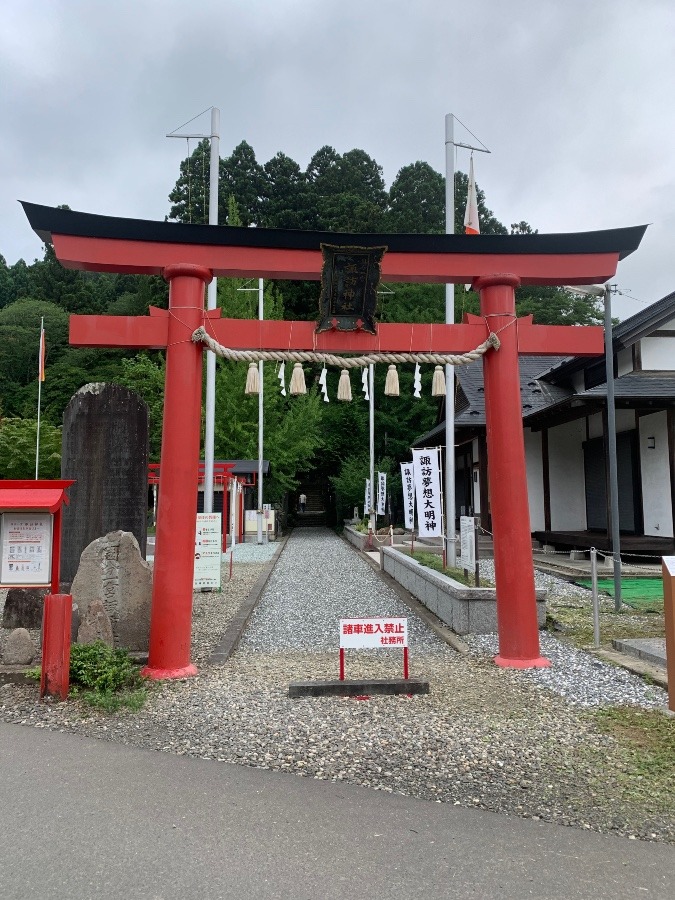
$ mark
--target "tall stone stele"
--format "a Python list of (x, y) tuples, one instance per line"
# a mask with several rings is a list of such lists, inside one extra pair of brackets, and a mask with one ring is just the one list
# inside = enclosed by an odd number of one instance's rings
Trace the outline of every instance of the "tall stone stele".
[(84, 386), (72, 397), (64, 413), (63, 422), (61, 478), (76, 481), (69, 491), (71, 502), (63, 511), (61, 566), (61, 581), (67, 585), (73, 582), (83, 550), (93, 541), (113, 531), (133, 532), (144, 557), (146, 552), (148, 493), (148, 408), (139, 395), (127, 388), (115, 384), (92, 383)]

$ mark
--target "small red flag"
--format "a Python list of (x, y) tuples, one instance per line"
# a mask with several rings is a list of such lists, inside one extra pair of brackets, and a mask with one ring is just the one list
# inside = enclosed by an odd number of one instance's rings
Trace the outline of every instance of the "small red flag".
[(476, 186), (474, 176), (473, 159), (471, 155), (467, 195), (467, 201), (464, 219), (465, 234), (480, 234), (478, 211)]

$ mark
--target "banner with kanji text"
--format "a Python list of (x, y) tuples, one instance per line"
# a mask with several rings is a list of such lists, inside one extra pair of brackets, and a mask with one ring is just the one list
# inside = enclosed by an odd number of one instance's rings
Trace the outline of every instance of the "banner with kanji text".
[(412, 463), (401, 463), (401, 471), (403, 494), (404, 518), (405, 528), (412, 530), (414, 527), (414, 505), (415, 501), (414, 492), (413, 464)]
[(440, 484), (440, 448), (431, 448), (427, 449), (413, 450), (413, 471), (417, 505), (418, 531), (420, 536), (437, 537), (443, 534), (441, 493)]

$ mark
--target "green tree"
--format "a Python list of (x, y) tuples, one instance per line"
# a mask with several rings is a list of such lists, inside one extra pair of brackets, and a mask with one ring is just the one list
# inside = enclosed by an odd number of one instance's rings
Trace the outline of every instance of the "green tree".
[(295, 161), (283, 153), (278, 153), (263, 166), (263, 184), (261, 202), (260, 223), (264, 228), (311, 229), (315, 226), (315, 216), (313, 212), (308, 181), (306, 176)]
[[(35, 469), (37, 438), (37, 421), (32, 419), (8, 418), (0, 421), (0, 477), (7, 479), (31, 479), (35, 477)], [(61, 428), (40, 422), (40, 449), (38, 474), (40, 478), (53, 479), (60, 477), (61, 455)]]
[[(285, 492), (295, 489), (298, 484), (297, 474), (314, 466), (315, 455), (321, 444), (321, 402), (313, 386), (306, 395), (281, 397), (275, 367), (268, 363), (264, 368), (263, 388), (264, 420), (264, 457), (270, 461), (271, 473), (266, 492), (272, 503), (280, 500)], [(258, 458), (258, 395), (244, 395), (246, 376), (246, 365), (219, 361), (216, 378), (215, 456), (222, 459)]]
[[(221, 207), (226, 206), (231, 195), (235, 198), (241, 224), (245, 227), (259, 224), (260, 220), (262, 198), (264, 194), (265, 180), (263, 169), (257, 161), (254, 150), (246, 141), (242, 141), (233, 151), (231, 155), (220, 162), (220, 180), (219, 195)], [(228, 218), (226, 223), (234, 225)]]
[(169, 199), (172, 205), (167, 219), (175, 220), (183, 223), (202, 224), (208, 223), (208, 211), (210, 168), (210, 148), (208, 138), (200, 141), (194, 151), (180, 163), (180, 175), (169, 195)]
[(445, 233), (445, 178), (424, 162), (418, 161), (400, 169), (389, 191), (386, 225), (388, 231), (404, 233)]
[(149, 415), (149, 457), (151, 461), (159, 461), (161, 454), (161, 446), (164, 400), (165, 376), (165, 362), (163, 353), (152, 354), (143, 352), (130, 359), (121, 359), (121, 372), (116, 379), (117, 383), (137, 392), (142, 398), (148, 407)]
[[(53, 303), (46, 301), (22, 299), (0, 309), (0, 385), (5, 413), (11, 415), (31, 414), (36, 409), (39, 362), (40, 322), (44, 316), (46, 341), (46, 361), (48, 367), (63, 354), (68, 338), (68, 315)], [(36, 397), (31, 411), (25, 411), (26, 389), (29, 385), (30, 395)]]

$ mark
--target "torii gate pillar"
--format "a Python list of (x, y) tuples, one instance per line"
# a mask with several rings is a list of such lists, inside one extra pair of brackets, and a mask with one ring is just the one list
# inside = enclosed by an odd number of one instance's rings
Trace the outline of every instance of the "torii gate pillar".
[(166, 391), (161, 446), (162, 472), (159, 500), (162, 512), (157, 518), (157, 526), (150, 629), (149, 664), (142, 673), (156, 679), (184, 677), (197, 674), (197, 669), (190, 661), (190, 648), (193, 586), (193, 562), (197, 508), (197, 486), (199, 470), (202, 376), (202, 349), (190, 340), (189, 334), (202, 324), (204, 313), (204, 287), (212, 278), (211, 270), (192, 264), (179, 264), (166, 267), (163, 274), (170, 286), (168, 336), (166, 351), (166, 384), (172, 387)]
[(480, 293), (480, 309), (491, 330), (498, 334), (501, 344), (499, 352), (485, 354), (483, 359), (490, 500), (493, 520), (503, 524), (494, 534), (495, 582), (497, 586), (497, 614), (499, 637), (499, 654), (495, 658), (496, 664), (516, 668), (542, 667), (551, 665), (548, 660), (540, 656), (528, 498), (518, 358), (518, 327), (515, 308), (515, 288), (521, 284), (516, 275), (494, 275), (477, 279), (472, 286)]

